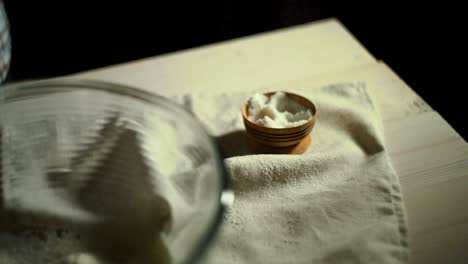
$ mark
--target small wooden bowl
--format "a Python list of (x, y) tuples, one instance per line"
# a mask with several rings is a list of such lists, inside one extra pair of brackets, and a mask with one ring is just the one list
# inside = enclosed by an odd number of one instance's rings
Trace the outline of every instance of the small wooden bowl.
[[(258, 143), (267, 147), (278, 148), (291, 148), (303, 141), (309, 135), (313, 128), (317, 119), (317, 110), (314, 104), (309, 100), (299, 95), (291, 93), (284, 92), (287, 96), (306, 108), (312, 110), (313, 118), (306, 123), (297, 127), (285, 128), (271, 128), (262, 126), (252, 122), (248, 118), (248, 100), (242, 107), (242, 112), (245, 129), (249, 138)], [(264, 93), (268, 97), (272, 96), (275, 92)], [(310, 138), (308, 142), (310, 143)]]

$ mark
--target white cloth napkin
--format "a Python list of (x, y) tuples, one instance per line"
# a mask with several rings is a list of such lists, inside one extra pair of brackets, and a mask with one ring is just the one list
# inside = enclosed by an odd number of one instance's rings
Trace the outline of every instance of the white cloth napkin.
[(312, 133), (312, 145), (303, 155), (256, 155), (250, 154), (245, 142), (245, 136), (240, 107), (251, 94), (192, 94), (179, 98), (206, 126), (211, 134), (215, 135), (227, 155), (225, 162), (231, 175), (235, 199), (233, 207), (228, 211), (218, 235), (203, 263), (401, 263), (406, 263), (408, 258), (407, 228), (398, 177), (392, 167), (383, 142), (383, 129), (380, 118), (369, 96), (363, 83), (340, 83), (317, 89), (304, 89), (292, 91), (310, 99), (316, 104), (318, 111), (318, 121)]

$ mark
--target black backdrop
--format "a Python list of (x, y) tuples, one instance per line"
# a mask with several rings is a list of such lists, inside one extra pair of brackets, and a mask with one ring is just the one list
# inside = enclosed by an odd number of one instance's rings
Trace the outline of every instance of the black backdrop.
[(183, 49), (330, 17), (338, 17), (374, 56), (390, 65), (406, 82), (438, 111), (465, 137), (467, 130), (464, 118), (464, 85), (459, 79), (465, 74), (458, 70), (464, 68), (462, 44), (466, 31), (463, 27), (461, 7), (443, 6), (439, 3), (419, 5), (411, 7), (396, 2), (380, 1), (373, 5), (346, 7), (324, 1), (290, 0), (250, 1), (219, 0), (215, 1), (171, 1), (124, 2), (80, 1), (64, 1), (60, 2), (5, 0), (5, 6), (10, 19), (13, 48), (10, 80), (17, 80), (56, 76)]

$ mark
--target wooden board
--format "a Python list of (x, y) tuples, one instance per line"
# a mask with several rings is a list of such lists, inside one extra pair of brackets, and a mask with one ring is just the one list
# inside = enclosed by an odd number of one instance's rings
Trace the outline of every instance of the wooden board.
[(466, 263), (468, 257), (468, 145), (450, 126), (440, 115), (433, 111), (402, 119), (389, 121), (384, 126), (390, 154), (394, 167), (399, 175), (409, 222), (411, 257), (411, 263)]
[(301, 26), (212, 45), (73, 75), (72, 78), (88, 78), (116, 82), (138, 87), (156, 93), (168, 96), (194, 91), (200, 92), (221, 91), (247, 91), (256, 92), (270, 90), (298, 91), (302, 89), (315, 89), (331, 83), (357, 81), (365, 82), (383, 118), (387, 145), (394, 167), (400, 176), (409, 222), (412, 263), (465, 263), (468, 258), (468, 201), (467, 197), (468, 183), (468, 144), (385, 64), (377, 62), (337, 20), (326, 20)]

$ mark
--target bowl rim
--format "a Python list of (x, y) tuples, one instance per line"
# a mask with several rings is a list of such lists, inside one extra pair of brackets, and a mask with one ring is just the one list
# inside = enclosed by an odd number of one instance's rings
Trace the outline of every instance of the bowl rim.
[(167, 107), (171, 110), (175, 110), (191, 118), (193, 122), (209, 139), (212, 145), (215, 161), (220, 178), (219, 194), (217, 198), (217, 203), (216, 210), (213, 214), (212, 222), (203, 235), (198, 241), (199, 243), (193, 247), (192, 251), (182, 263), (194, 263), (200, 260), (209, 249), (219, 231), (226, 209), (230, 206), (229, 199), (223, 199), (227, 196), (232, 196), (232, 191), (230, 187), (229, 173), (224, 165), (224, 158), (220, 146), (208, 132), (198, 119), (191, 112), (165, 97), (132, 86), (106, 81), (87, 79), (73, 79), (60, 77), (60, 78), (20, 81), (3, 85), (0, 88), (0, 105), (9, 101), (26, 98), (30, 96), (49, 93), (57, 93), (69, 91), (73, 89), (81, 89), (101, 91), (128, 97), (154, 105), (163, 105)]
[[(295, 93), (283, 91), (279, 90), (280, 91), (273, 91), (261, 93), (269, 97), (278, 92), (282, 92), (295, 101), (304, 106), (312, 111), (313, 117), (304, 124), (295, 127), (283, 128), (275, 128), (265, 127), (257, 124), (253, 122), (248, 119), (248, 106), (250, 97), (243, 103), (242, 108), (242, 114), (244, 121), (245, 125), (250, 127), (255, 130), (267, 134), (293, 134), (306, 129), (309, 127), (314, 125), (317, 119), (318, 113), (317, 109), (315, 105), (312, 101), (305, 97)], [(305, 105), (295, 99), (299, 98), (303, 102), (305, 102), (309, 105)]]

